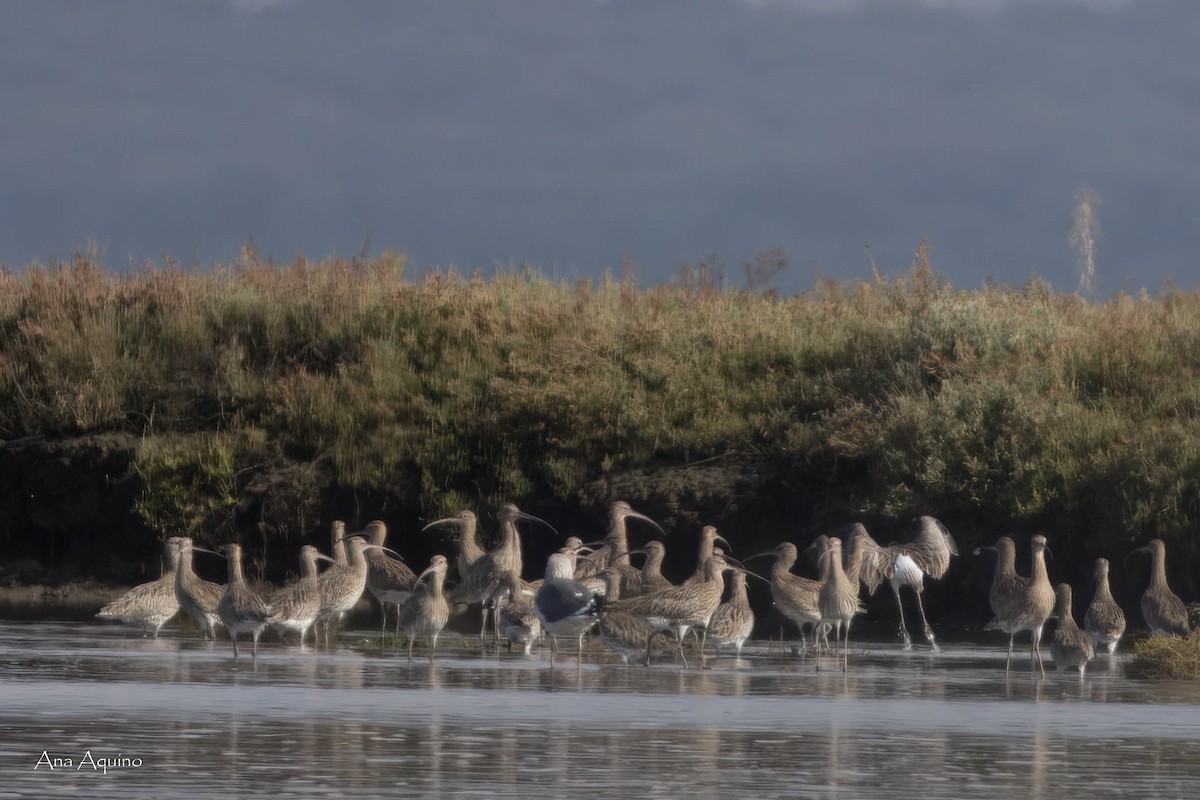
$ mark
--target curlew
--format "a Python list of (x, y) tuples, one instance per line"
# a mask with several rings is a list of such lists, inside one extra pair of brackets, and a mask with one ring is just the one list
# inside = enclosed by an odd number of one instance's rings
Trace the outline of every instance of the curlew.
[(872, 596), (884, 579), (890, 582), (898, 609), (900, 630), (906, 649), (911, 649), (912, 641), (906, 625), (900, 589), (907, 586), (914, 592), (922, 622), (924, 634), (934, 651), (940, 651), (924, 611), (922, 599), (925, 575), (935, 580), (942, 578), (948, 570), (952, 556), (958, 555), (958, 548), (951, 534), (941, 522), (929, 515), (918, 518), (918, 536), (911, 542), (880, 547), (869, 535), (861, 524), (855, 526), (851, 536), (854, 552), (861, 552), (860, 580)]
[(1067, 583), (1060, 583), (1056, 590), (1055, 615), (1058, 621), (1057, 626), (1051, 638), (1051, 655), (1059, 673), (1068, 668), (1077, 668), (1082, 681), (1088, 663), (1094, 656), (1094, 649), (1091, 637), (1077, 626), (1072, 613), (1072, 589)]
[(650, 524), (665, 536), (665, 533), (659, 524), (649, 517), (633, 509), (627, 501), (619, 500), (612, 503), (609, 510), (609, 527), (603, 546), (598, 549), (592, 559), (577, 566), (576, 579), (580, 580), (597, 574), (600, 570), (611, 567), (620, 571), (622, 577), (621, 589), (625, 596), (631, 596), (639, 590), (641, 578), (641, 572), (632, 566), (629, 560), (629, 548), (627, 530), (627, 520), (632, 519), (639, 520)]
[(774, 604), (780, 613), (797, 624), (800, 630), (802, 647), (807, 648), (808, 644), (804, 632), (806, 626), (812, 626), (814, 642), (816, 638), (816, 630), (821, 621), (821, 615), (818, 604), (820, 585), (819, 581), (795, 575), (790, 571), (799, 556), (795, 545), (789, 542), (783, 542), (772, 551), (757, 554), (745, 560), (769, 556), (773, 556), (775, 560), (772, 567), (770, 584)]
[(242, 632), (249, 632), (252, 637), (252, 658), (256, 658), (258, 641), (262, 631), (267, 625), (272, 615), (272, 608), (247, 585), (243, 571), (241, 546), (234, 542), (221, 548), (228, 562), (228, 582), (225, 592), (217, 606), (217, 614), (228, 632), (233, 645), (234, 657), (238, 658), (238, 635)]
[[(398, 624), (408, 635), (408, 660), (412, 661), (414, 640), (418, 636), (428, 636), (430, 640), (430, 661), (433, 662), (437, 639), (449, 620), (449, 604), (444, 593), (444, 582), (448, 567), (448, 561), (444, 555), (436, 555), (431, 558), (430, 564), (418, 577), (411, 596), (398, 610)], [(424, 582), (428, 575), (428, 583)]]
[(508, 649), (511, 653), (514, 643), (522, 646), (524, 655), (530, 655), (533, 642), (539, 639), (542, 633), (542, 627), (532, 603), (533, 592), (526, 583), (510, 573), (506, 580), (493, 595), (492, 600), (499, 630), (508, 642)]
[(1028, 579), (1017, 574), (1015, 568), (1015, 546), (1011, 538), (1001, 536), (994, 547), (978, 549), (994, 549), (997, 553), (997, 564), (989, 599), (995, 618), (985, 626), (985, 630), (1000, 630), (1010, 635), (1006, 665), (1006, 675), (1010, 669), (1013, 643), (1016, 634), (1025, 630), (1031, 631), (1031, 661), (1036, 663), (1043, 677), (1045, 673), (1039, 647), (1045, 622), (1053, 612), (1055, 603), (1055, 592), (1049, 581), (1045, 562), (1046, 538), (1036, 534), (1031, 540), (1033, 558), (1031, 575)]
[(640, 553), (646, 555), (646, 560), (641, 569), (637, 583), (637, 594), (646, 594), (673, 586), (672, 582), (663, 575), (661, 569), (665, 556), (665, 546), (659, 540), (651, 540), (639, 549), (631, 551), (630, 555)]
[(582, 637), (596, 622), (597, 595), (591, 588), (573, 578), (579, 553), (570, 548), (564, 548), (549, 557), (543, 582), (532, 599), (534, 611), (543, 628), (550, 637), (551, 653), (551, 666), (554, 666), (557, 653), (557, 640), (559, 636), (575, 637), (578, 641), (578, 658), (582, 661)]
[(359, 536), (351, 536), (345, 540), (348, 550), (347, 565), (343, 567), (336, 564), (333, 559), (320, 555), (317, 559), (331, 562), (332, 566), (320, 574), (318, 580), (321, 602), (318, 620), (324, 625), (324, 638), (327, 647), (329, 642), (329, 627), (333, 620), (340, 622), (345, 613), (356, 605), (365, 590), (368, 568), (364, 553), (369, 549), (385, 549), (369, 543)]
[(165, 545), (170, 566), (157, 580), (138, 585), (105, 606), (95, 615), (99, 618), (119, 620), (127, 624), (135, 625), (152, 634), (157, 639), (160, 628), (179, 612), (180, 606), (175, 587), (180, 553), (173, 536)]
[(731, 587), (729, 600), (721, 604), (714, 613), (708, 626), (709, 634), (714, 641), (718, 654), (722, 644), (734, 645), (736, 651), (736, 657), (740, 659), (744, 642), (749, 639), (754, 627), (755, 617), (748, 600), (746, 584), (747, 574), (739, 570), (734, 570), (730, 579)]
[(348, 558), (347, 549), (345, 541), (347, 539), (345, 522), (341, 520), (334, 520), (331, 524), (331, 549), (330, 551), (333, 563), (339, 566), (344, 567), (348, 565)]
[(1094, 597), (1084, 616), (1084, 629), (1089, 635), (1096, 650), (1102, 647), (1106, 648), (1109, 655), (1112, 656), (1126, 628), (1126, 619), (1121, 609), (1112, 596), (1109, 584), (1109, 562), (1103, 558), (1097, 558), (1095, 564), (1095, 575), (1096, 587)]
[(421, 531), (427, 531), (431, 528), (452, 525), (458, 529), (458, 553), (456, 563), (459, 579), (464, 581), (475, 562), (484, 556), (487, 552), (478, 540), (478, 521), (476, 515), (468, 509), (464, 509), (453, 517), (439, 519), (429, 523)]
[(193, 571), (193, 553), (196, 548), (189, 537), (174, 537), (171, 541), (180, 554), (176, 571), (175, 591), (180, 608), (194, 619), (207, 639), (215, 639), (215, 626), (221, 622), (217, 612), (217, 607), (225, 592), (225, 586), (202, 579)]
[[(366, 551), (367, 573), (366, 588), (379, 603), (381, 611), (381, 642), (386, 633), (386, 611), (388, 604), (395, 605), (398, 613), (400, 607), (411, 596), (417, 575), (400, 559), (389, 557), (384, 550), (388, 527), (381, 520), (375, 520), (367, 525), (364, 532), (374, 547)], [(397, 637), (399, 633), (399, 623), (397, 619)]]
[[(621, 600), (605, 605), (605, 610), (627, 613), (643, 621), (651, 632), (668, 631), (675, 636), (677, 654), (687, 669), (688, 665), (683, 653), (682, 642), (690, 628), (701, 628), (700, 647), (701, 668), (704, 668), (704, 647), (711, 618), (719, 606), (724, 589), (723, 572), (733, 568), (720, 553), (714, 553), (707, 563), (704, 580), (668, 588), (649, 594)], [(646, 642), (645, 665), (650, 664), (652, 636)]]
[(604, 613), (598, 614), (596, 630), (598, 639), (605, 648), (617, 655), (623, 665), (628, 666), (630, 657), (642, 655), (645, 650), (647, 638), (652, 637), (659, 643), (666, 643), (673, 650), (673, 643), (664, 635), (653, 631), (639, 619), (627, 613), (608, 610), (607, 605), (620, 599), (621, 571), (610, 567), (601, 571), (597, 576), (605, 581)]
[(706, 580), (706, 566), (715, 551), (715, 545), (717, 541), (725, 546), (727, 552), (731, 552), (732, 548), (726, 540), (719, 535), (715, 526), (707, 525), (702, 529), (699, 543), (697, 567), (693, 575), (686, 579), (684, 583), (700, 582)]
[(511, 572), (520, 578), (523, 568), (522, 545), (517, 523), (521, 519), (539, 522), (553, 530), (552, 526), (540, 518), (523, 512), (514, 504), (508, 503), (499, 510), (498, 517), (501, 528), (501, 541), (499, 545), (479, 557), (462, 577), (462, 584), (455, 592), (456, 601), (482, 605), (480, 639), (486, 639), (487, 622), (490, 609), (486, 601)]
[(1169, 637), (1186, 637), (1189, 632), (1189, 622), (1186, 608), (1180, 598), (1172, 592), (1167, 583), (1165, 561), (1165, 545), (1162, 539), (1153, 539), (1147, 546), (1138, 548), (1130, 553), (1126, 560), (1135, 553), (1149, 553), (1153, 559), (1150, 581), (1141, 598), (1141, 608), (1144, 620), (1154, 634)]
[(303, 570), (301, 578), (276, 590), (267, 600), (273, 611), (269, 622), (272, 628), (279, 632), (281, 639), (285, 633), (294, 632), (299, 633), (299, 642), (302, 648), (308, 631), (316, 621), (321, 608), (321, 598), (317, 562), (320, 554), (315, 546), (306, 545), (301, 548), (300, 557)]
[(833, 630), (836, 644), (840, 639), (843, 659), (843, 669), (847, 669), (849, 632), (853, 617), (863, 611), (858, 592), (858, 584), (849, 580), (845, 572), (842, 561), (842, 541), (831, 536), (826, 542), (822, 560), (822, 578), (818, 596), (818, 609), (820, 613), (822, 626)]

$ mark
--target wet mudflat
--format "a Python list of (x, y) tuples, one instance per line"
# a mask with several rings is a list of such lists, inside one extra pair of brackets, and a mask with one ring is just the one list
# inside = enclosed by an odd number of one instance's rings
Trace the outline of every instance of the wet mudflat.
[(189, 638), (141, 639), (127, 629), (88, 623), (0, 622), (0, 797), (581, 797), (592, 798), (671, 797), (959, 798), (969, 796), (1038, 798), (1195, 797), (1200, 791), (1200, 685), (1128, 679), (1102, 658), (1086, 678), (1030, 675), (1027, 655), (1005, 679), (1003, 650), (994, 644), (950, 643), (939, 656), (921, 648), (907, 653), (891, 642), (867, 643), (851, 653), (849, 672), (760, 645), (738, 660), (724, 654), (704, 671), (660, 663), (648, 668), (565, 660), (551, 671), (544, 656), (483, 655), (470, 640), (443, 640), (436, 662), (344, 646), (331, 652), (265, 643), (258, 660), (232, 659), (229, 644)]

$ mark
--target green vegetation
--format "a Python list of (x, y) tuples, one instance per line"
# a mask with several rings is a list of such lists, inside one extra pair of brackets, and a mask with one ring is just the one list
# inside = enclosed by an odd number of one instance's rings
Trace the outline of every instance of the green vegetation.
[(1151, 637), (1135, 643), (1134, 656), (1126, 671), (1128, 677), (1143, 678), (1191, 679), (1200, 678), (1200, 637), (1193, 635), (1186, 639), (1159, 637)]
[(675, 284), (642, 289), (630, 277), (566, 282), (521, 269), (484, 279), (443, 271), (412, 278), (401, 255), (278, 266), (249, 256), (239, 265), (193, 272), (170, 264), (117, 275), (82, 253), (72, 263), (0, 276), (0, 438), (65, 437), (120, 430), (139, 437), (135, 468), (145, 487), (137, 510), (147, 525), (165, 534), (203, 530), (213, 539), (231, 535), (250, 513), (263, 538), (314, 526), (322, 493), (337, 487), (396, 499), (398, 506), (434, 516), (514, 500), (578, 503), (603, 479), (641, 487), (734, 473), (775, 499), (774, 513), (798, 527), (869, 515), (904, 517), (927, 512), (990, 533), (1052, 524), (1055, 542), (1114, 548), (1152, 535), (1166, 538), (1175, 558), (1193, 560), (1200, 523), (1200, 294), (1175, 291), (1098, 303), (1050, 291), (1044, 284), (959, 291), (932, 271), (923, 247), (907, 275), (856, 284), (829, 283), (796, 297), (727, 288), (703, 269), (685, 271)]

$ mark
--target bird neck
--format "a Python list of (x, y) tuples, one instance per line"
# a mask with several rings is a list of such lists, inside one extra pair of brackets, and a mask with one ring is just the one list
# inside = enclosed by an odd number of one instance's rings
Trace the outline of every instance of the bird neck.
[(430, 575), (430, 580), (429, 582), (431, 595), (436, 598), (442, 596), (444, 583), (445, 573), (443, 569), (436, 569)]
[(825, 579), (836, 586), (842, 585), (848, 581), (840, 559), (840, 551), (827, 551), (825, 562), (827, 562), (823, 571)]
[(1151, 582), (1157, 585), (1163, 586), (1167, 585), (1165, 566), (1165, 553), (1162, 549), (1157, 549), (1152, 552), (1152, 561)]
[(463, 523), (461, 529), (459, 546), (461, 554), (466, 557), (468, 561), (472, 563), (478, 558), (485, 554), (485, 550), (479, 542), (477, 535), (477, 526), (473, 523)]
[(631, 563), (627, 552), (628, 548), (627, 530), (625, 521), (623, 517), (614, 519), (605, 541), (609, 547), (610, 559), (610, 565), (627, 565)]
[(791, 575), (791, 569), (795, 562), (795, 558), (783, 556), (777, 558), (772, 568), (772, 575), (776, 580), (787, 577)]
[(176, 573), (177, 583), (186, 581), (195, 577), (192, 562), (192, 554), (189, 550), (179, 554), (178, 568)]
[(1069, 629), (1077, 627), (1072, 614), (1072, 604), (1070, 595), (1060, 595), (1056, 601), (1056, 607), (1055, 614), (1058, 618), (1058, 624), (1060, 629)]
[(245, 586), (245, 581), (242, 563), (240, 555), (237, 557), (231, 557), (229, 560), (229, 566), (228, 571), (230, 584), (237, 586)]
[(1044, 582), (1049, 584), (1048, 574), (1045, 559), (1044, 550), (1040, 548), (1034, 550), (1032, 567), (1031, 580), (1038, 583)]
[(996, 577), (1011, 577), (1016, 575), (1015, 558), (1015, 547), (1008, 545), (1002, 545), (997, 547)]

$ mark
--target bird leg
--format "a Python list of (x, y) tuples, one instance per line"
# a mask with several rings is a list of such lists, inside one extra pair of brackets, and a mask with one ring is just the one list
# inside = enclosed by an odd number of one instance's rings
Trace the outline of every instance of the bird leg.
[(700, 667), (703, 671), (706, 667), (704, 650), (707, 634), (707, 627), (701, 629), (701, 633), (699, 635), (699, 644), (700, 648), (699, 652), (700, 662)]
[(904, 649), (908, 650), (912, 649), (912, 642), (905, 623), (903, 607), (900, 592), (900, 587), (896, 582), (891, 583), (897, 604), (899, 615), (899, 625), (900, 631), (904, 640)]
[(432, 664), (434, 660), (434, 655), (436, 648), (436, 644), (438, 636), (438, 633), (431, 634), (430, 643), (431, 648), (429, 658)]
[(1042, 630), (1041, 625), (1032, 632), (1032, 649), (1031, 660), (1035, 660), (1040, 670), (1041, 678), (1045, 677), (1044, 665), (1041, 658), (1039, 646)]
[(922, 592), (914, 589), (918, 607), (924, 627), (924, 632), (934, 652), (941, 652), (941, 648), (937, 645), (933, 631), (927, 620), (923, 607)]
[(1013, 642), (1015, 638), (1015, 631), (1010, 635), (1010, 639), (1008, 647), (1008, 653), (1006, 661), (1006, 677), (1008, 674), (1010, 669), (1013, 647)]
[(843, 671), (846, 672), (848, 668), (848, 650), (849, 634), (851, 621), (848, 619), (845, 624), (845, 630), (842, 639), (843, 661)]

